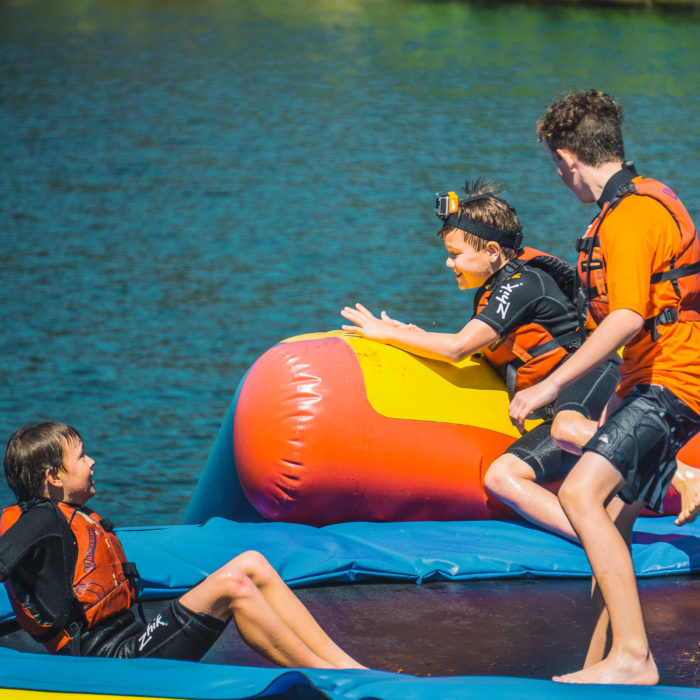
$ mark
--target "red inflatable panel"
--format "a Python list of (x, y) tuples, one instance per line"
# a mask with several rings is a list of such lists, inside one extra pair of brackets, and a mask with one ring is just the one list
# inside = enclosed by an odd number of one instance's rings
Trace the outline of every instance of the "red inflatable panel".
[(360, 364), (351, 349), (340, 337), (327, 338), (278, 344), (263, 355), (252, 367), (242, 385), (234, 419), (234, 458), (243, 490), (254, 507), (266, 518), (317, 525), (356, 520), (386, 521), (483, 519), (494, 516), (483, 489), (483, 475), (487, 466), (512, 442), (513, 438), (490, 430), (462, 425), (388, 418), (377, 413), (368, 403)]

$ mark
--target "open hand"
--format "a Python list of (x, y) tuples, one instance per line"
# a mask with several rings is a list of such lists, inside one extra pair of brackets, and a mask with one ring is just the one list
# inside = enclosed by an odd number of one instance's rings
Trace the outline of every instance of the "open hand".
[(421, 330), (413, 324), (407, 324), (392, 318), (383, 310), (379, 318), (375, 316), (365, 307), (361, 304), (357, 303), (354, 308), (350, 307), (346, 307), (340, 312), (343, 317), (355, 324), (355, 326), (345, 325), (341, 326), (343, 330), (354, 331), (367, 338), (378, 340), (385, 340), (390, 332), (392, 328), (404, 328), (410, 330)]

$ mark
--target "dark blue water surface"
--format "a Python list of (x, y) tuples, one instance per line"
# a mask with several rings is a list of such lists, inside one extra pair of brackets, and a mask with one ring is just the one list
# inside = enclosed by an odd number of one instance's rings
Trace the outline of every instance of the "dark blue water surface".
[[(2, 237), (0, 435), (3, 444), (15, 428), (31, 420), (62, 420), (77, 426), (97, 463), (95, 507), (122, 524), (179, 523), (237, 385), (247, 367), (273, 343), (290, 335), (339, 327), (338, 309), (357, 300), (428, 328), (456, 330), (468, 319), (470, 297), (458, 292), (446, 268), (431, 203), (435, 190), (459, 189), (465, 177), (485, 176), (501, 182), (525, 224), (527, 242), (572, 259), (572, 242), (593, 214), (560, 184), (549, 159), (535, 139), (534, 122), (555, 94), (596, 85), (618, 97), (627, 113), (626, 145), (641, 171), (671, 183), (695, 216), (700, 212), (700, 86), (699, 13), (640, 10), (364, 0), (197, 0), (45, 0), (0, 1), (0, 233)], [(0, 500), (10, 502), (11, 494), (2, 484)]]

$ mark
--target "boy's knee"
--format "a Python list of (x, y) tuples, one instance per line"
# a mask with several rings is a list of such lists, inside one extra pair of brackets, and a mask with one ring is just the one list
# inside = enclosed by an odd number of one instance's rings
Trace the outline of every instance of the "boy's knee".
[(568, 421), (561, 414), (557, 414), (555, 417), (551, 427), (551, 437), (557, 445), (561, 447), (562, 442), (568, 442), (571, 435), (570, 421)]
[(584, 512), (586, 507), (584, 501), (581, 490), (575, 485), (565, 480), (559, 489), (558, 496), (560, 503), (567, 516), (575, 516), (580, 512)]
[(217, 586), (218, 596), (222, 598), (227, 598), (233, 601), (249, 597), (255, 592), (256, 586), (249, 576), (242, 570), (232, 565), (228, 565), (211, 576), (213, 583)]
[(530, 476), (530, 469), (524, 461), (514, 455), (506, 452), (493, 462), (489, 468), (484, 478), (484, 486), (490, 492), (496, 495), (506, 493), (512, 486), (515, 480), (523, 478), (534, 478), (534, 473)]
[(237, 556), (231, 563), (256, 583), (259, 584), (266, 582), (275, 572), (274, 568), (260, 552), (253, 550), (249, 550)]
[(562, 449), (569, 451), (573, 447), (580, 448), (575, 452), (580, 455), (580, 450), (596, 432), (597, 428), (596, 422), (575, 411), (565, 410), (556, 415), (551, 427), (551, 436), (556, 445)]

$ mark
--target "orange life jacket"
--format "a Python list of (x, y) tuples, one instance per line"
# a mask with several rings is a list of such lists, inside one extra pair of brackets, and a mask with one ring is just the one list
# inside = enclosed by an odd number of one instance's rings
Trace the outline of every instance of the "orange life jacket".
[[(529, 323), (518, 327), (481, 352), (486, 358), (505, 378), (509, 394), (512, 396), (515, 392), (533, 385), (545, 378), (571, 351), (580, 345), (582, 337), (578, 329), (555, 338), (547, 329), (537, 323)], [(551, 276), (568, 299), (574, 304), (576, 273), (574, 267), (565, 261), (536, 249), (526, 247), (519, 250), (517, 257), (508, 262), (496, 275), (492, 281), (478, 290), (474, 298), (474, 311), (477, 315), (487, 304), (491, 296), (497, 295), (503, 284), (526, 265), (541, 268)]]
[[(73, 545), (78, 548), (72, 587), (87, 624), (78, 627), (66, 626), (71, 611), (65, 611), (60, 615), (61, 619), (48, 624), (41, 621), (19, 601), (8, 578), (5, 584), (17, 621), (22, 628), (45, 646), (50, 653), (54, 653), (70, 643), (81, 627), (90, 629), (100, 622), (127, 610), (136, 600), (137, 594), (133, 578), (137, 575), (135, 566), (127, 561), (118, 538), (112, 532), (111, 522), (100, 518), (95, 512), (85, 508), (77, 508), (66, 503), (52, 501), (58, 511), (67, 521), (73, 536)], [(23, 512), (18, 504), (4, 509), (0, 521), (0, 536), (17, 522)]]
[(695, 226), (689, 214), (675, 193), (661, 182), (638, 176), (632, 165), (627, 165), (619, 175), (621, 183), (611, 200), (604, 203), (599, 214), (594, 218), (584, 235), (577, 242), (578, 259), (577, 266), (578, 279), (584, 291), (585, 301), (594, 320), (598, 324), (609, 313), (605, 262), (602, 257), (598, 232), (605, 218), (626, 198), (633, 195), (652, 197), (666, 208), (679, 230), (680, 241), (679, 252), (669, 261), (667, 269), (651, 275), (651, 284), (670, 282), (677, 298), (675, 307), (653, 308), (645, 321), (644, 328), (651, 333), (654, 340), (658, 337), (657, 325), (683, 321), (700, 321), (700, 243)]

